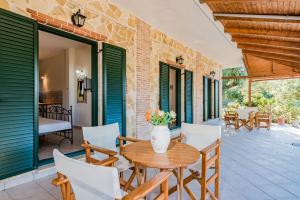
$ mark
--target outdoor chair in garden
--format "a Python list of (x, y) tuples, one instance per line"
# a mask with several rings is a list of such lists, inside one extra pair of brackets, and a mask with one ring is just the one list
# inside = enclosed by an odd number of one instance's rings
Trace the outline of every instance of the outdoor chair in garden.
[(166, 200), (168, 199), (168, 179), (171, 173), (167, 171), (160, 173), (134, 190), (128, 193), (121, 189), (118, 174), (118, 169), (114, 167), (100, 166), (73, 159), (65, 156), (57, 150), (53, 150), (53, 154), (56, 168), (58, 172), (58, 177), (53, 180), (53, 184), (61, 187), (61, 189), (63, 200), (113, 200), (117, 199), (122, 200), (135, 200), (142, 199), (156, 188), (160, 187), (162, 191), (158, 194), (157, 199)]
[(265, 113), (257, 112), (255, 116), (255, 122), (256, 126), (258, 129), (261, 128), (268, 128), (266, 129), (270, 130), (272, 121), (272, 118), (270, 113)]
[(238, 129), (238, 115), (236, 111), (226, 111), (225, 114), (225, 123), (226, 127), (231, 126), (229, 125), (234, 125), (234, 128), (237, 129)]
[(258, 112), (258, 108), (256, 107), (248, 107), (244, 108), (241, 108), (237, 109), (238, 117), (238, 127), (244, 127), (248, 129), (249, 131), (253, 130), (255, 123), (255, 113)]

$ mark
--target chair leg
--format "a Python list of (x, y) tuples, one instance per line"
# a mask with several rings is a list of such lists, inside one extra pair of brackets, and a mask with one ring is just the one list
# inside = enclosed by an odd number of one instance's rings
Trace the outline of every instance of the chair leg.
[(122, 172), (120, 172), (120, 179), (123, 179), (124, 177), (124, 173)]
[(185, 189), (190, 198), (190, 199), (195, 200), (197, 200), (197, 196), (196, 198), (195, 196), (192, 192), (187, 186), (188, 185), (184, 185), (184, 189)]
[(71, 186), (69, 182), (66, 184), (66, 194), (67, 192), (66, 198), (67, 200), (71, 200)]
[(215, 163), (215, 169), (217, 176), (215, 180), (215, 195), (218, 200), (220, 195), (219, 193), (220, 189), (220, 146), (218, 146), (216, 150), (217, 158), (216, 162)]
[(133, 188), (133, 186), (131, 186), (131, 184), (133, 181), (135, 177), (135, 172), (133, 171), (130, 176), (124, 187), (125, 192), (126, 191), (131, 188)]
[[(170, 195), (177, 191), (177, 185), (174, 186), (169, 189), (169, 195)], [(174, 168), (172, 171), (174, 175), (176, 178), (177, 179), (178, 179), (178, 175), (176, 170)]]
[(206, 170), (207, 166), (206, 168), (206, 162), (207, 158), (206, 158), (207, 156), (206, 155), (202, 155), (202, 164), (201, 179), (201, 200), (206, 200), (206, 174), (207, 173)]
[(161, 187), (161, 191), (163, 194), (163, 200), (168, 200), (168, 179), (162, 183)]

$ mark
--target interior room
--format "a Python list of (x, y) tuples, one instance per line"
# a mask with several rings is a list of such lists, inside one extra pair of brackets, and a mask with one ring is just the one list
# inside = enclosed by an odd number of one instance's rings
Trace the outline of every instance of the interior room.
[(91, 66), (91, 49), (90, 45), (66, 38), (47, 32), (39, 31), (39, 161), (44, 160), (52, 157), (52, 152), (54, 148), (58, 149), (65, 154), (82, 150), (81, 145), (83, 140), (81, 127), (87, 126), (91, 126), (91, 94), (90, 90)]

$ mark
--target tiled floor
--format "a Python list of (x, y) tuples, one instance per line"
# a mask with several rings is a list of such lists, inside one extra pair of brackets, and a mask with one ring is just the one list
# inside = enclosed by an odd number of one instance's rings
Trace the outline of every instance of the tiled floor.
[(81, 145), (83, 141), (83, 136), (81, 128), (73, 128), (73, 144), (71, 144), (69, 140), (65, 139), (64, 139), (60, 136), (54, 134), (56, 133), (51, 133), (44, 136), (44, 138), (40, 138), (39, 149), (39, 160), (47, 159), (52, 157), (52, 153), (54, 148), (55, 148), (64, 153), (68, 153), (78, 151), (83, 149)]
[[(300, 143), (300, 129), (273, 126), (271, 131), (263, 130), (257, 130), (250, 132), (243, 130), (239, 132), (224, 130), (222, 137), (223, 142), (222, 149), (221, 164), (222, 168), (221, 183), (221, 200), (293, 200), (300, 199), (300, 147), (293, 146), (292, 143)], [(0, 192), (0, 200), (12, 200), (16, 199), (29, 200), (51, 200), (60, 199), (60, 194), (59, 189), (52, 186), (51, 181), (52, 177), (47, 177), (34, 182), (22, 185)], [(191, 188), (199, 194), (199, 185), (192, 182)], [(170, 199), (176, 199), (175, 195), (170, 196)], [(188, 199), (186, 195), (185, 193), (185, 199)]]

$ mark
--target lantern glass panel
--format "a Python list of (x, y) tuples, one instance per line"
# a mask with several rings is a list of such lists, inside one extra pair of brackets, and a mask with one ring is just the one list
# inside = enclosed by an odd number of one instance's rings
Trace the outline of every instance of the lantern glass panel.
[(83, 26), (85, 21), (85, 18), (82, 16), (80, 16), (78, 22), (79, 20), (78, 24), (79, 26)]

